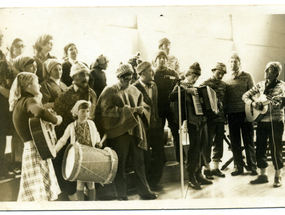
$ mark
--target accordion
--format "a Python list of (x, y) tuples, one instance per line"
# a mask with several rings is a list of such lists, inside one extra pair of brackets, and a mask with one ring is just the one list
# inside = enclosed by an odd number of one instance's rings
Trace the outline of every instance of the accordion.
[(207, 86), (197, 87), (198, 93), (198, 95), (192, 96), (195, 113), (197, 115), (203, 115), (208, 117), (212, 117), (217, 116), (218, 112), (218, 108), (217, 101), (216, 92), (211, 88)]

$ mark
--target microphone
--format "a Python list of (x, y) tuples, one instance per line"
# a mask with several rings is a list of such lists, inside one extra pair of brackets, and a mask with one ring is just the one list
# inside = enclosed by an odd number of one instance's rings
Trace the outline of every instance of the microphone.
[(182, 78), (168, 75), (166, 75), (165, 74), (164, 79), (173, 80), (184, 80)]

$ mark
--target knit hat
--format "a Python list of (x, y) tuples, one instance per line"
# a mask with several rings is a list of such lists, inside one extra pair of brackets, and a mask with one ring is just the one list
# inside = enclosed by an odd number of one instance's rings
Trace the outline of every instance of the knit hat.
[(71, 110), (71, 112), (73, 116), (74, 117), (78, 116), (78, 112), (79, 110), (78, 109), (81, 104), (86, 103), (90, 106), (88, 107), (91, 107), (91, 102), (89, 101), (84, 100), (81, 100), (77, 101)]
[(164, 45), (162, 44), (170, 43), (169, 39), (168, 38), (164, 38), (160, 40), (159, 40), (158, 44), (158, 48), (160, 48), (160, 46)]
[(53, 67), (59, 64), (60, 65), (62, 64), (56, 59), (47, 59), (44, 63), (44, 68), (46, 72), (44, 73), (49, 74), (50, 74), (51, 71)]
[(70, 46), (71, 48), (72, 45), (76, 46), (75, 45), (74, 43), (71, 43), (67, 44), (64, 48), (64, 54), (67, 55), (67, 52)]
[(116, 75), (118, 78), (125, 74), (130, 74), (131, 76), (134, 72), (132, 67), (131, 64), (127, 63), (125, 64), (121, 64), (117, 70), (116, 73)]
[(215, 67), (215, 68), (212, 69), (213, 73), (215, 70), (219, 70), (225, 72), (223, 73), (227, 73), (226, 69), (226, 65), (223, 63), (219, 62), (218, 61)]
[(276, 62), (271, 61), (273, 62), (269, 62), (266, 66), (264, 71), (265, 73), (267, 69), (272, 66), (273, 67), (278, 71), (278, 75), (277, 78), (279, 76), (282, 70), (282, 66), (280, 62), (276, 61)]
[(162, 55), (166, 57), (167, 60), (168, 58), (167, 53), (165, 51), (161, 50), (157, 53), (156, 59), (155, 57), (155, 61), (156, 61), (158, 57)]
[(21, 55), (17, 57), (16, 58), (14, 61), (13, 65), (17, 70), (21, 72), (24, 71), (24, 67), (29, 64), (32, 64), (35, 60), (34, 58), (27, 56), (23, 56)]
[(152, 66), (152, 64), (148, 61), (143, 61), (143, 62), (139, 64), (136, 70), (139, 75), (148, 68)]
[(70, 77), (74, 77), (73, 76), (80, 73), (84, 71), (88, 73), (89, 75), (90, 71), (83, 63), (77, 61), (77, 62), (72, 65), (70, 72)]
[(185, 76), (187, 76), (193, 73), (194, 74), (198, 75), (199, 77), (201, 74), (201, 70), (200, 66), (198, 62), (195, 62), (194, 64), (190, 66), (188, 71), (186, 72)]

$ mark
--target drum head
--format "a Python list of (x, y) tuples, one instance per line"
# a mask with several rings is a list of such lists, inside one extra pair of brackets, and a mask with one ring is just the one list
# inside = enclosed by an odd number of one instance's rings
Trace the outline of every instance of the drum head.
[(65, 174), (67, 178), (69, 178), (73, 170), (75, 161), (75, 152), (74, 147), (71, 147), (68, 151), (66, 158), (65, 169)]

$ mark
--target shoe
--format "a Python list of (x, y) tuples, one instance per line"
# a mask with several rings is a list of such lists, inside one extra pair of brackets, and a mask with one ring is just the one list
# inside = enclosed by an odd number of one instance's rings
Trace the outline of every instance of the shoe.
[(128, 197), (118, 197), (117, 200), (122, 201), (127, 201), (128, 199)]
[(71, 195), (68, 195), (68, 199), (71, 201), (78, 201), (77, 193), (75, 193)]
[(153, 200), (157, 198), (159, 196), (153, 193), (148, 193), (150, 194), (141, 195), (141, 197), (140, 195), (141, 199), (146, 200)]
[(207, 180), (201, 173), (197, 175), (196, 174), (196, 179), (199, 184), (202, 185), (208, 185), (213, 184), (213, 182), (209, 180)]
[(243, 170), (236, 169), (235, 171), (230, 174), (233, 176), (235, 176), (243, 174)]
[(250, 181), (250, 184), (257, 184), (268, 183), (268, 179), (267, 175), (259, 175), (257, 178), (257, 179)]
[(278, 187), (282, 186), (281, 179), (281, 177), (275, 177), (274, 180), (273, 187), (277, 188)]
[(192, 180), (188, 182), (188, 187), (190, 187), (196, 190), (201, 190), (202, 188), (196, 180), (196, 179), (193, 180), (192, 178)]
[(5, 175), (6, 180), (7, 179), (11, 178), (15, 178), (15, 173), (10, 171), (6, 170)]
[(158, 184), (151, 184), (150, 187), (151, 190), (156, 192), (160, 192), (162, 189), (163, 191), (163, 187)]
[(252, 170), (250, 174), (251, 175), (253, 176), (258, 175), (257, 171), (256, 170)]
[(224, 179), (225, 175), (225, 174), (220, 171), (219, 169), (214, 169), (216, 170), (212, 170), (212, 174), (219, 177), (223, 177)]
[(206, 179), (213, 180), (214, 178), (211, 170), (204, 170), (204, 174), (206, 178)]

